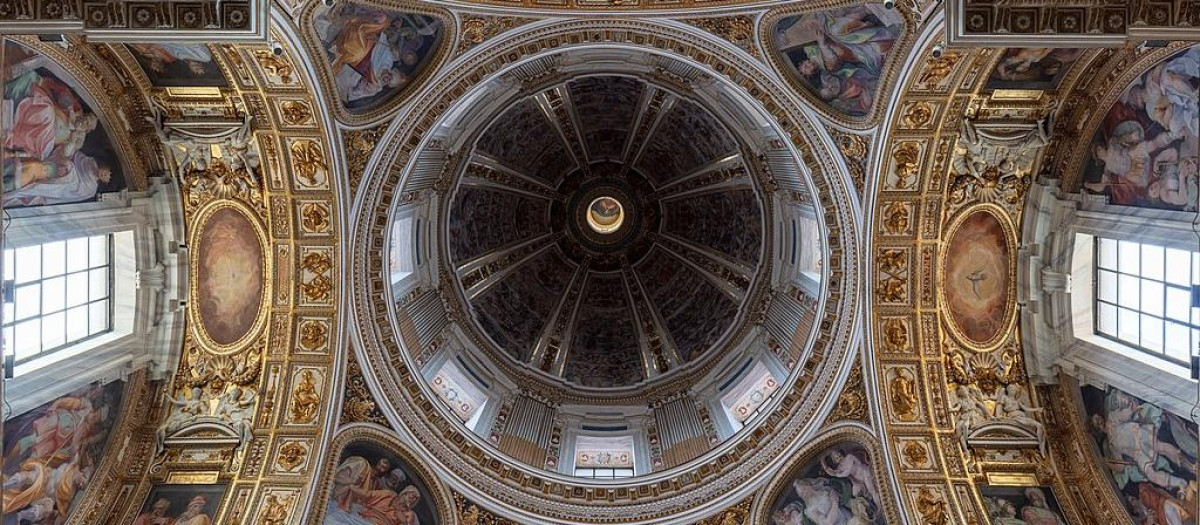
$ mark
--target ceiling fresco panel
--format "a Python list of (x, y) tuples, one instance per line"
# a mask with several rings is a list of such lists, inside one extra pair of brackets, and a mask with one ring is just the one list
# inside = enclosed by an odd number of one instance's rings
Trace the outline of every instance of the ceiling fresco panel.
[(986, 346), (996, 341), (1012, 319), (1015, 287), (1010, 271), (1012, 267), (1010, 227), (997, 215), (986, 208), (965, 214), (950, 230), (948, 243), (943, 253), (942, 269), (943, 279), (941, 290), (952, 329), (972, 343)]
[(1078, 59), (1082, 57), (1086, 50), (1065, 48), (1010, 48), (1005, 51), (993, 70), (985, 86), (987, 89), (1055, 90)]
[[(96, 384), (84, 387), (4, 422), (4, 525), (16, 525), (20, 523), (64, 523), (80, 499), (107, 449), (109, 438), (121, 409), (126, 382), (115, 381), (104, 385)], [(50, 476), (55, 476), (59, 483), (49, 483)]]
[(1083, 385), (1081, 394), (1087, 418), (1087, 431), (1094, 440), (1095, 447), (1126, 509), (1135, 521), (1163, 523), (1146, 516), (1186, 516), (1194, 502), (1190, 500), (1197, 482), (1196, 471), (1198, 434), (1196, 424), (1116, 388), (1101, 389)]
[(208, 46), (199, 44), (149, 43), (134, 43), (127, 46), (151, 84), (156, 87), (227, 87), (228, 83), (220, 66)]
[(89, 102), (91, 98), (75, 79), (49, 57), (19, 44), (9, 42), (5, 44), (4, 69), (7, 73), (3, 98), (4, 129), (6, 154), (3, 161), (4, 189), (2, 203), (5, 208), (95, 201), (101, 194), (120, 191), (127, 187), (127, 174), (106, 127)]
[(197, 223), (194, 243), (198, 248), (194, 266), (196, 307), (190, 311), (195, 312), (198, 325), (212, 342), (221, 347), (233, 345), (247, 336), (259, 322), (263, 300), (267, 270), (266, 258), (259, 229), (241, 208), (234, 206), (224, 206), (202, 214)]

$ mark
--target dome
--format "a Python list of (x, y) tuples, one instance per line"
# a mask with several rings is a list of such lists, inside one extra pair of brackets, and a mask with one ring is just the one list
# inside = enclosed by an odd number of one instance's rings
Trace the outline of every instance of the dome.
[[(612, 75), (577, 77), (516, 101), (491, 121), (470, 150), (468, 163), (449, 201), (446, 230), (449, 263), (471, 321), (470, 328), (490, 353), (511, 361), (510, 368), (584, 389), (624, 388), (656, 381), (696, 364), (722, 347), (743, 321), (751, 286), (763, 266), (763, 205), (736, 140), (721, 122), (701, 105), (641, 79)], [(652, 103), (657, 110), (653, 122), (646, 122), (645, 111)]]
[[(769, 417), (780, 405), (813, 407), (830, 377), (811, 377), (819, 370), (840, 366), (842, 350), (823, 350), (816, 330), (828, 264), (822, 212), (806, 170), (781, 133), (739, 89), (686, 62), (628, 48), (558, 52), (499, 72), (447, 106), (429, 107), (438, 117), (424, 140), (407, 144), (389, 171), (398, 178), (393, 194), (381, 196), (374, 223), (387, 226), (375, 246), (387, 246), (388, 259), (378, 266), (392, 285), (380, 289), (390, 326), (377, 324), (380, 348), (390, 357), (380, 378), (400, 388), (384, 408), (435, 432), (418, 438), (437, 457), (498, 457), (497, 462), (462, 466), (464, 475), (478, 481), (476, 468), (519, 468), (531, 483), (567, 483), (562, 490), (632, 476), (649, 488), (666, 476), (699, 468), (704, 458), (762, 446), (779, 433), (809, 432), (811, 408), (796, 411), (793, 424)], [(480, 488), (496, 495), (510, 489)]]

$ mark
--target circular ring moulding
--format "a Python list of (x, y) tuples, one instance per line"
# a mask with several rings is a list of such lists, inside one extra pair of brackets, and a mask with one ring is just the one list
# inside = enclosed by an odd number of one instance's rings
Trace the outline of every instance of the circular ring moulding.
[[(717, 115), (736, 115), (722, 97), (681, 91), (654, 78), (655, 66), (639, 71), (627, 61), (601, 72), (573, 73), (562, 63), (558, 79), (522, 83), (524, 92), (484, 89), (483, 96), (462, 98), (471, 106), (445, 111), (457, 121), (436, 125), (438, 144), (466, 144), (431, 205), (407, 200), (394, 206), (412, 206), (438, 232), (432, 257), (442, 278), (413, 289), (391, 290), (398, 334), (420, 332), (417, 294), (439, 296), (452, 324), (433, 349), (409, 348), (419, 337), (402, 337), (403, 359), (430, 398), (444, 397), (431, 382), (440, 377), (453, 401), (485, 407), (475, 414), (459, 413), (434, 401), (436, 412), (462, 425), (467, 441), (491, 448), (501, 462), (562, 483), (569, 478), (581, 437), (632, 436), (635, 474), (656, 476), (694, 467), (698, 458), (728, 450), (726, 439), (745, 440), (766, 418), (747, 419), (722, 428), (713, 419), (726, 418), (723, 395), (736, 391), (768, 361), (774, 361), (772, 385), (789, 390), (798, 375), (786, 356), (775, 356), (761, 322), (768, 302), (791, 300), (787, 286), (772, 291), (772, 261), (778, 254), (771, 226), (784, 223), (775, 199), (766, 197), (758, 161), (762, 152), (748, 146), (745, 137), (760, 137), (762, 129), (735, 132), (738, 122)], [(441, 430), (420, 440), (443, 463)], [(780, 398), (749, 387), (745, 399), (764, 406)], [(589, 441), (594, 457), (625, 457), (605, 445)], [(471, 474), (470, 484), (487, 495), (501, 489)], [(805, 332), (782, 344), (802, 345), (811, 338)], [(422, 423), (401, 415), (402, 424), (416, 430)], [(388, 402), (398, 414), (417, 409)], [(673, 441), (693, 429), (686, 447)], [(601, 484), (605, 482), (576, 478), (568, 483)], [(671, 428), (679, 420), (696, 428)]]
[(586, 223), (596, 232), (602, 234), (610, 234), (618, 230), (624, 222), (624, 209), (618, 200), (609, 196), (602, 196), (593, 200), (586, 209)]

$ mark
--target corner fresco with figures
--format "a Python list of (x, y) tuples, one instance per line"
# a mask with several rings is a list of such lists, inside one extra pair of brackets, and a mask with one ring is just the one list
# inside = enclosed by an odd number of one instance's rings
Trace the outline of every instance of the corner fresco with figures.
[(1111, 386), (1104, 390), (1084, 385), (1082, 392), (1088, 431), (1095, 443), (1103, 464), (1131, 518), (1136, 522), (1169, 525), (1195, 523), (1193, 511), (1196, 507), (1198, 442), (1197, 424)]
[(343, 451), (332, 475), (332, 488), (324, 521), (325, 525), (436, 525), (440, 523), (427, 484), (408, 463), (397, 454), (374, 442), (360, 441), (349, 444)]
[(772, 29), (773, 43), (787, 75), (797, 81), (802, 88), (833, 109), (852, 117), (864, 117), (874, 109), (879, 91), (879, 85), (892, 50), (904, 28), (902, 15), (877, 3), (790, 16), (780, 19)]
[(442, 19), (424, 14), (394, 11), (350, 2), (338, 2), (334, 7), (318, 11), (313, 20), (313, 25), (329, 65), (337, 98), (351, 114), (363, 114), (381, 106), (410, 87), (429, 67), (443, 39), (444, 25)]
[(126, 187), (125, 174), (107, 132), (96, 113), (82, 95), (80, 86), (48, 57), (19, 44), (5, 43), (3, 69), (6, 73), (2, 103), (0, 133), (3, 137), (3, 197), (0, 202), (5, 208), (73, 203), (96, 200), (98, 194), (119, 191)]
[(1168, 58), (1136, 78), (1108, 110), (1092, 138), (1083, 176), (1083, 189), (1089, 192), (1106, 195), (1112, 204), (1174, 210), (1195, 211), (1200, 191), (1198, 180), (1200, 165), (1200, 112), (1195, 99), (1200, 85), (1200, 46), (1193, 46)]
[(812, 460), (801, 465), (795, 474), (784, 484), (783, 491), (772, 503), (769, 516), (771, 525), (884, 525), (886, 521), (882, 508), (883, 503), (866, 448), (856, 443), (845, 442), (822, 451)]
[(104, 385), (87, 386), (4, 422), (3, 497), (3, 525), (38, 524), (59, 524), (65, 522), (94, 475), (107, 448), (110, 434), (120, 412), (125, 383), (120, 380)]

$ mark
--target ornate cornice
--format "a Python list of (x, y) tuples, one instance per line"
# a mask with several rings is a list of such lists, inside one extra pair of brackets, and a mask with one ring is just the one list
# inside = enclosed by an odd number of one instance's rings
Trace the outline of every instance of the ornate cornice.
[[(809, 140), (818, 131), (793, 101), (785, 96), (769, 74), (722, 47), (673, 28), (641, 20), (612, 19), (601, 21), (574, 20), (538, 27), (484, 48), (444, 77), (435, 80), (413, 106), (440, 110), (413, 112), (403, 117), (382, 155), (381, 166), (407, 165), (437, 119), (468, 91), (479, 71), (500, 71), (519, 58), (506, 50), (521, 48), (527, 57), (598, 44), (672, 53), (687, 57), (753, 96), (788, 139), (802, 164), (814, 170), (814, 194), (830, 200), (822, 203), (829, 232), (831, 271), (813, 360), (797, 370), (794, 386), (778, 395), (781, 405), (764, 420), (756, 432), (740, 435), (706, 455), (706, 459), (610, 489), (524, 467), (505, 459), (441, 414), (418, 380), (406, 350), (400, 347), (392, 326), (374, 321), (388, 309), (374, 283), (356, 294), (357, 328), (372, 368), (380, 372), (380, 386), (389, 401), (384, 414), (413, 434), (419, 453), (443, 468), (452, 486), (489, 505), (503, 505), (508, 511), (558, 522), (682, 519), (717, 502), (731, 503), (762, 482), (761, 471), (801, 436), (809, 434), (818, 403), (833, 385), (831, 370), (842, 362), (852, 327), (835, 319), (853, 315), (857, 283), (847, 275), (856, 275), (859, 256), (851, 222), (851, 191), (843, 174), (837, 172), (830, 152)], [(359, 213), (361, 222), (354, 244), (354, 277), (373, 283), (372, 275), (380, 275), (382, 262), (369, 247), (382, 231), (372, 213)], [(363, 182), (366, 209), (383, 209), (402, 188), (381, 171)], [(604, 500), (602, 512), (596, 500)]]

